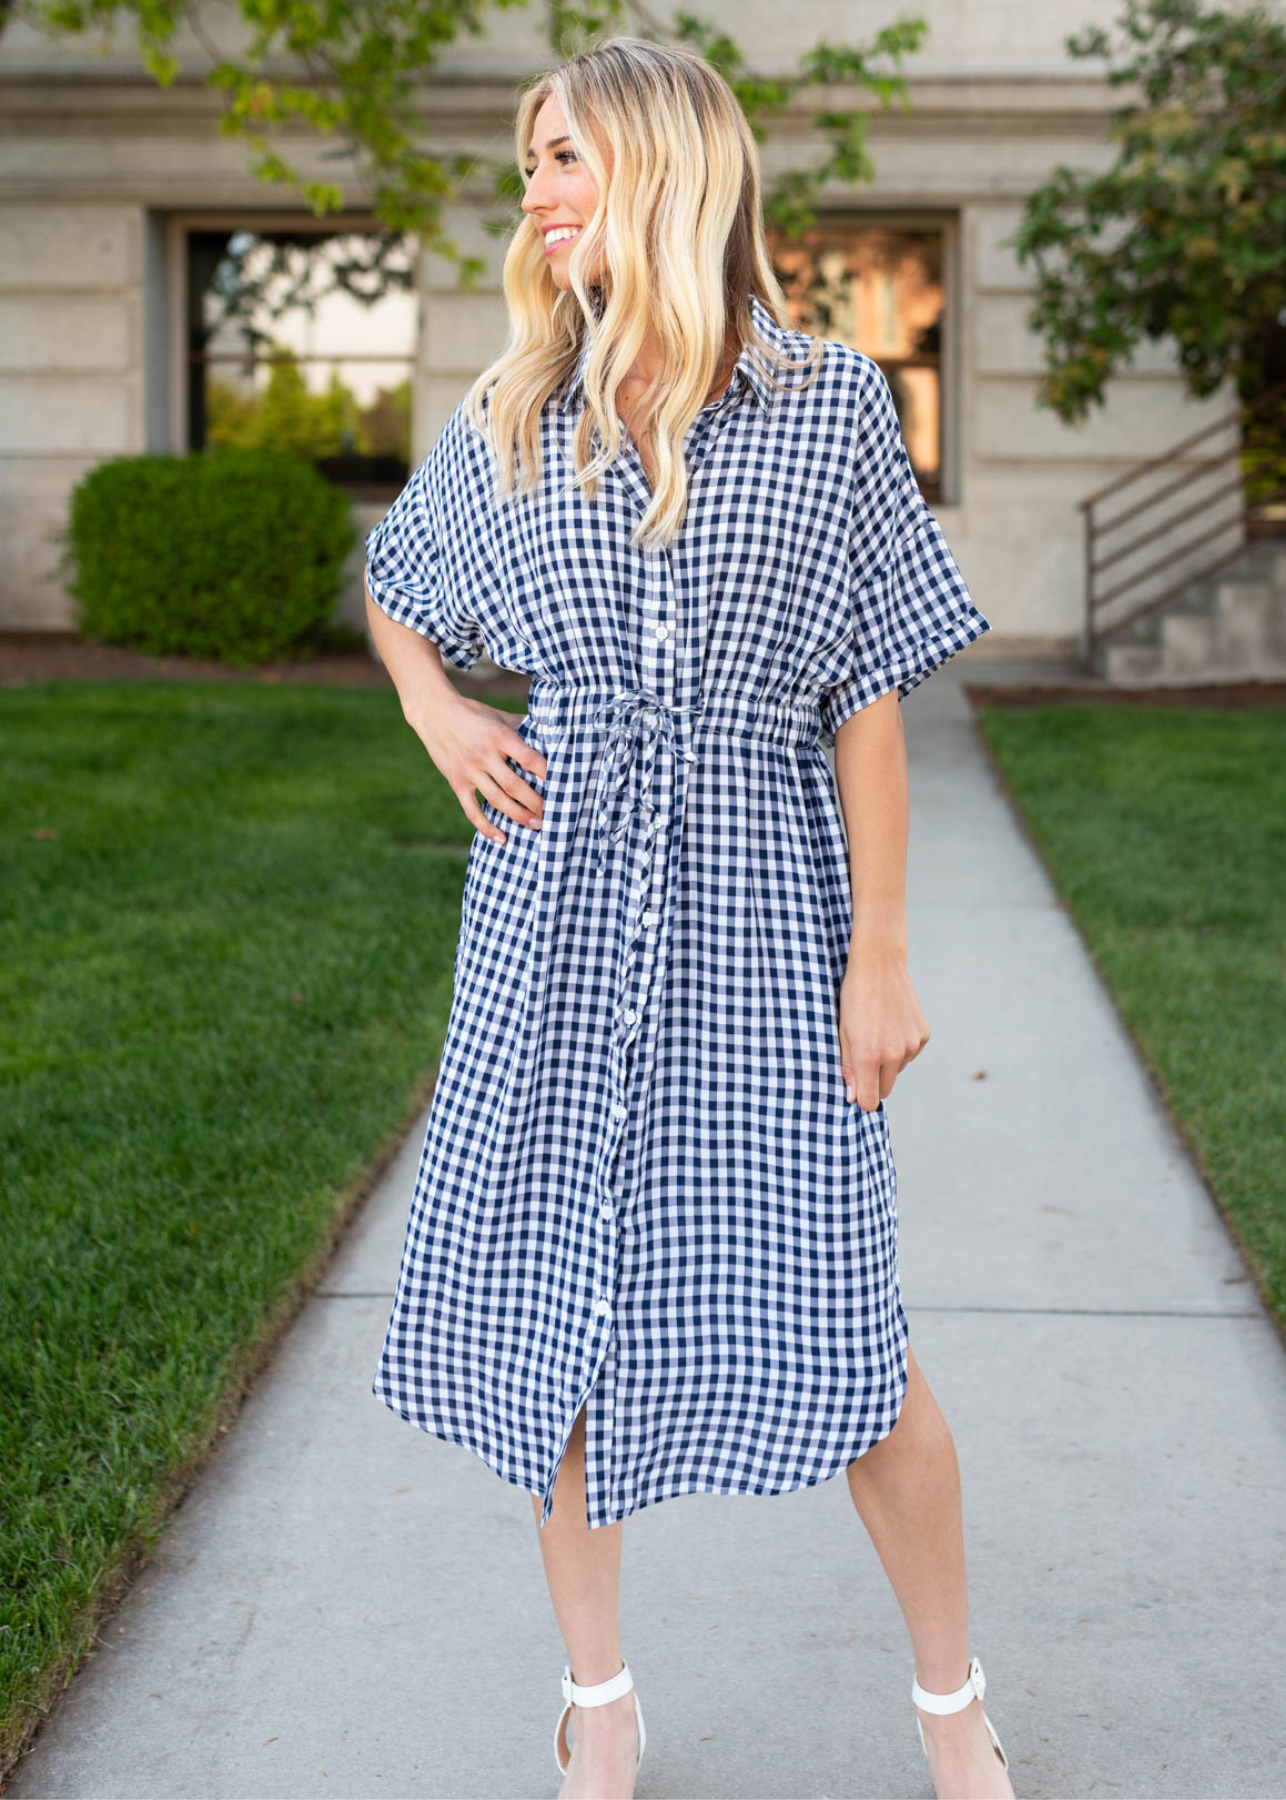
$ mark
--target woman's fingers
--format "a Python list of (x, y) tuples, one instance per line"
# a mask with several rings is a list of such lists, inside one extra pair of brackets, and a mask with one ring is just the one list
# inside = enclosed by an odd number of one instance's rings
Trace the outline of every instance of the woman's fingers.
[(855, 1049), (852, 1038), (840, 1027), (841, 1069), (848, 1100), (872, 1112), (892, 1091), (897, 1077), (922, 1050), (930, 1035), (928, 1025), (914, 1026), (902, 1040), (900, 1049), (893, 1040), (885, 1046), (872, 1044)]
[[(542, 795), (503, 759), (515, 753), (503, 749), (498, 753), (493, 753), (488, 762), (474, 773), (474, 785), (480, 788), (491, 803), (518, 823), (538, 829), (544, 814)], [(547, 760), (514, 733), (513, 739), (523, 750), (524, 765), (542, 779), (546, 769), (532, 767), (533, 760), (543, 765)]]
[(452, 789), (466, 818), (482, 836), (503, 844), (508, 840), (503, 830), (486, 819), (474, 795), (473, 788)]
[(506, 713), (464, 696), (437, 709), (431, 719), (415, 727), (436, 766), (448, 781), (466, 818), (483, 835), (502, 844), (508, 838), (503, 828), (486, 817), (476, 795), (517, 823), (538, 830), (543, 814), (543, 798), (512, 764), (543, 780), (548, 760), (515, 729)]
[(547, 758), (525, 740), (503, 716), (492, 713), (496, 730), (484, 750), (485, 760), (482, 767), (475, 771), (475, 785), (481, 788), (489, 801), (518, 823), (538, 828), (543, 812), (543, 801), (538, 792), (511, 765), (514, 761), (542, 780), (547, 772)]
[(501, 841), (506, 841), (503, 829), (485, 819), (473, 798), (475, 787), (489, 803), (517, 823), (538, 830), (543, 812), (539, 795), (505, 766), (500, 772), (483, 768), (467, 779), (463, 786), (454, 790), (465, 812), (486, 835)]
[(858, 1104), (865, 1110), (873, 1111), (892, 1088), (892, 1081), (885, 1085), (883, 1079), (883, 1071), (888, 1065), (877, 1055), (853, 1058), (845, 1078), (847, 1094), (851, 1102)]
[(489, 798), (519, 822), (538, 825), (543, 815), (543, 801), (538, 792), (506, 764), (501, 764), (499, 768), (494, 767), (488, 772), (504, 799), (497, 800), (489, 794)]
[[(547, 775), (547, 758), (515, 730), (508, 728), (501, 754), (515, 761), (542, 780)], [(538, 805), (540, 796), (534, 796)]]

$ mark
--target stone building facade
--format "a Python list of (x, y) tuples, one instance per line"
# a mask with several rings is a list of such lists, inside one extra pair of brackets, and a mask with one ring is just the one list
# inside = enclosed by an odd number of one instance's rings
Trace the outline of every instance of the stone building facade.
[[(1105, 115), (1117, 96), (1063, 48), (1067, 31), (1116, 17), (1117, 0), (1074, 0), (1063, 8), (1032, 7), (1027, 0), (920, 0), (931, 29), (925, 48), (908, 62), (912, 107), (874, 116), (869, 143), (878, 171), (873, 185), (828, 193), (820, 241), (841, 256), (845, 242), (883, 233), (932, 246), (940, 306), (933, 341), (935, 509), (992, 630), (987, 653), (1066, 655), (1077, 647), (1084, 609), (1080, 499), (1228, 408), (1224, 396), (1200, 404), (1185, 397), (1168, 352), (1147, 352), (1113, 385), (1107, 409), (1073, 429), (1033, 404), (1042, 348), (1027, 327), (1028, 281), (1005, 245), (1026, 194), (1057, 164), (1105, 165)], [(243, 146), (215, 134), (220, 102), (201, 85), (204, 51), (193, 41), (181, 47), (186, 76), (162, 92), (121, 51), (95, 55), (86, 44), (52, 43), (14, 25), (0, 38), (0, 629), (68, 629), (75, 612), (54, 571), (68, 493), (80, 474), (104, 456), (190, 446), (190, 380), (184, 331), (192, 233), (312, 219), (290, 196), (252, 179)], [(451, 219), (461, 239), (488, 259), (490, 274), (478, 293), (461, 294), (451, 264), (421, 256), (415, 281), (417, 326), (407, 344), (413, 394), (412, 461), (423, 457), (468, 382), (502, 345), (506, 317), (496, 278), (501, 247), (466, 206)], [(516, 83), (550, 59), (534, 14), (494, 13), (494, 33), (451, 51), (426, 95), (437, 142), (507, 155)], [(897, 9), (815, 0), (784, 10), (760, 0), (707, 0), (706, 14), (729, 28), (759, 70), (786, 70), (816, 40), (860, 41)], [(776, 124), (763, 153), (767, 176), (808, 156), (813, 95)], [(344, 167), (301, 138), (299, 161), (327, 180)], [(360, 564), (355, 562), (346, 607), (360, 617)], [(367, 222), (355, 189), (350, 213), (326, 226)], [(370, 497), (357, 501), (360, 524), (384, 510)], [(925, 398), (924, 378), (908, 369), (908, 394)]]

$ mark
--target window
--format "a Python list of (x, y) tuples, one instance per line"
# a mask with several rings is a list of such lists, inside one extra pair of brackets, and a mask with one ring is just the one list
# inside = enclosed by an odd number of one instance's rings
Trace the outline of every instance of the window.
[(417, 324), (413, 247), (401, 234), (354, 228), (325, 232), (299, 227), (229, 228), (190, 228), (185, 232), (187, 357), (187, 443), (192, 450), (218, 444), (282, 448), (306, 457), (357, 498), (390, 499), (405, 483), (410, 467), (411, 391)]
[(943, 357), (946, 317), (945, 248), (946, 229), (942, 224), (844, 219), (834, 214), (792, 239), (776, 233), (770, 238), (775, 269), (784, 289), (795, 327), (844, 342), (874, 358), (889, 382), (913, 468), (925, 498), (932, 503), (943, 499), (945, 445)]

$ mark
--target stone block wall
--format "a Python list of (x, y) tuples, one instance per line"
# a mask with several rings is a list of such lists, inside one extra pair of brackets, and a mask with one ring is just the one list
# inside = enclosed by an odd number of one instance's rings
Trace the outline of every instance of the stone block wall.
[(64, 525), (68, 494), (81, 474), (107, 456), (138, 452), (143, 440), (143, 318), (141, 222), (137, 206), (56, 204), (0, 201), (0, 628), (70, 628), (75, 610), (56, 573), (61, 549), (53, 537)]

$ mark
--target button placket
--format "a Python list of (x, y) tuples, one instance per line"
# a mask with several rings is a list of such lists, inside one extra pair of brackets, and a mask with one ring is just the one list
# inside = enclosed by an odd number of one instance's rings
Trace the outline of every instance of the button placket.
[[(601, 1167), (596, 1202), (599, 1229), (603, 1235), (604, 1252), (614, 1281), (618, 1247), (617, 1235), (612, 1229), (618, 1217), (610, 1176), (620, 1154), (628, 1127), (628, 1080), (631, 1057), (629, 1047), (637, 1033), (640, 1020), (642, 997), (636, 990), (637, 947), (632, 937), (627, 940), (621, 968), (616, 1024), (609, 1055), (609, 1092), (614, 1096), (609, 1106), (609, 1125), (605, 1133), (606, 1153)], [(631, 908), (635, 903), (636, 877), (632, 872), (627, 881), (627, 895)], [(625, 849), (628, 856), (633, 834), (625, 833)]]
[[(656, 856), (663, 821), (669, 816), (679, 792), (681, 758), (688, 734), (676, 738), (673, 721), (645, 711), (632, 728), (640, 732), (627, 767), (641, 801), (610, 834), (610, 841), (620, 844), (626, 934), (620, 965), (614, 1025), (610, 1040), (608, 1120), (595, 1195), (604, 1277), (595, 1302), (595, 1317), (610, 1330), (610, 1309), (604, 1310), (604, 1288), (614, 1284), (618, 1258), (620, 1217), (612, 1187), (612, 1173), (628, 1130), (631, 1080), (643, 1048), (635, 1044), (644, 1028), (658, 954), (663, 906), (660, 892), (667, 855)], [(677, 648), (673, 567), (668, 551), (645, 555), (641, 640), (639, 645), (640, 683), (664, 707), (672, 707), (677, 683)], [(610, 813), (598, 814), (599, 829), (609, 826)]]
[[(670, 627), (666, 620), (667, 578), (670, 566), (667, 554), (651, 552), (645, 556), (643, 655), (643, 682), (665, 706), (672, 702), (672, 674), (668, 643)], [(639, 946), (642, 929), (638, 922), (646, 897), (650, 855), (644, 847), (651, 839), (645, 834), (629, 843), (636, 861), (629, 880), (629, 928), (621, 989), (626, 997), (635, 989), (635, 1002), (625, 1001), (621, 1019), (627, 1033), (623, 1043), (630, 1044), (637, 1032), (648, 986), (646, 962), (640, 963)], [(656, 768), (661, 736), (659, 725), (648, 720), (641, 755), (641, 789), (652, 801), (645, 820), (655, 821), (657, 808), (667, 803), (668, 793), (656, 787), (668, 788), (667, 776)]]

